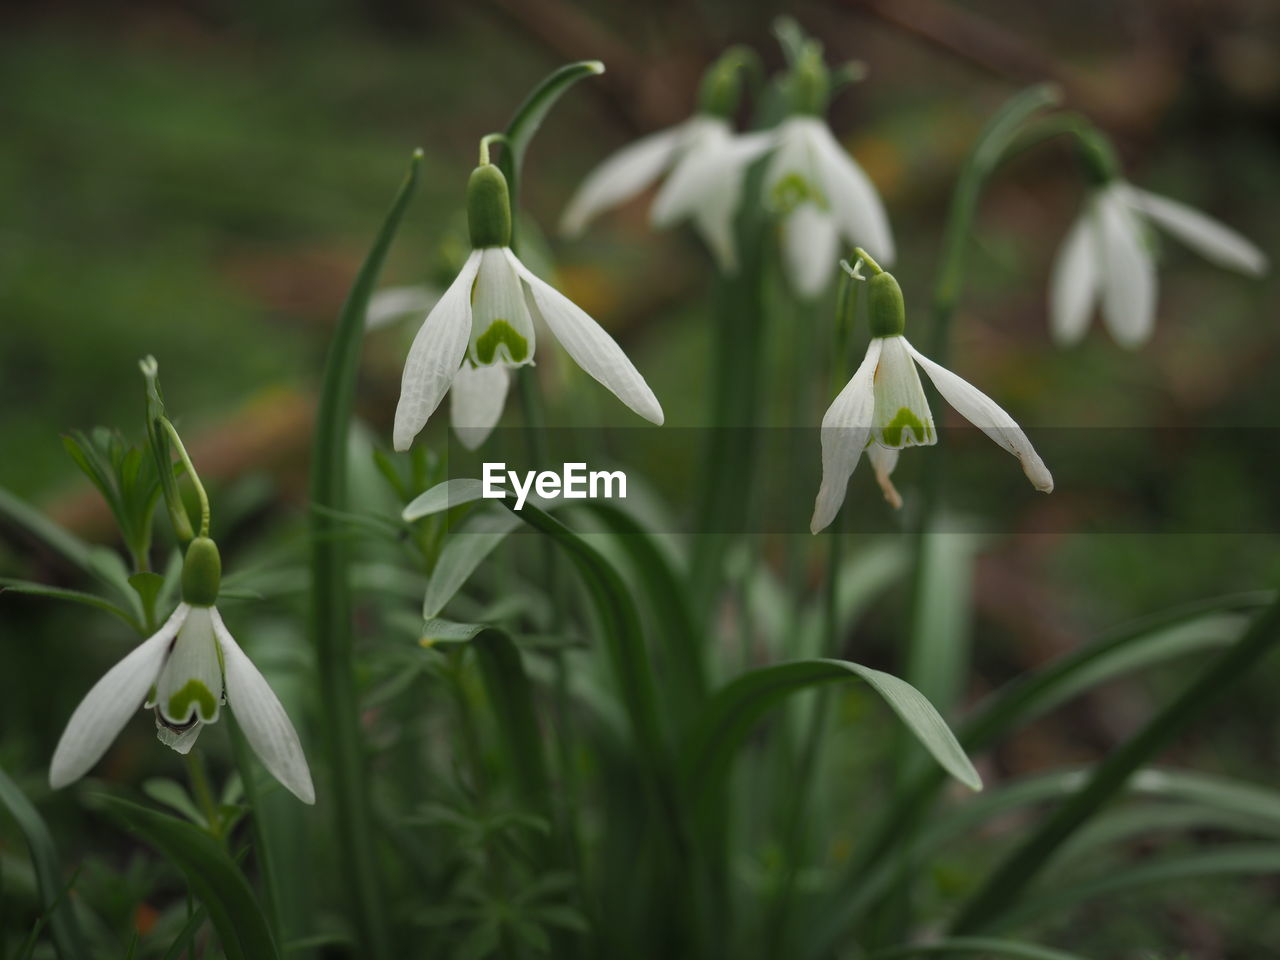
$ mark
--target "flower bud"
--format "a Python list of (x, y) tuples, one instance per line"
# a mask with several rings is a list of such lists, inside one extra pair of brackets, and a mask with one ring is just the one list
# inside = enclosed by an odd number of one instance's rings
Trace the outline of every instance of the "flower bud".
[(830, 73), (824, 62), (820, 46), (811, 42), (795, 65), (787, 79), (787, 90), (793, 111), (798, 114), (819, 116), (825, 113), (830, 95)]
[(703, 114), (727, 119), (735, 115), (740, 102), (742, 90), (742, 70), (746, 62), (742, 48), (731, 48), (714, 62), (704, 73), (699, 90), (699, 111)]
[(181, 579), (183, 601), (195, 606), (212, 607), (217, 599), (220, 585), (221, 563), (219, 551), (213, 539), (201, 536), (192, 540), (187, 549), (184, 561)]
[(869, 322), (870, 331), (873, 337), (901, 336), (905, 329), (905, 309), (903, 296), (899, 285), (892, 274), (886, 272), (874, 275), (867, 283)]
[(486, 163), (476, 167), (470, 177), (467, 189), (467, 209), (471, 243), (474, 249), (511, 246), (512, 222), (509, 191), (506, 179), (496, 165)]

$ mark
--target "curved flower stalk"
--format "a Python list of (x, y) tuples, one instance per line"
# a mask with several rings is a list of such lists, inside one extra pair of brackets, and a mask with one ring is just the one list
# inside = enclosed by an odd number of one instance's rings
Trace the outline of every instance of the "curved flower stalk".
[(486, 145), (468, 186), (468, 211), (472, 250), (459, 274), (424, 320), (406, 360), (392, 441), (396, 450), (407, 450), (446, 394), (450, 392), (452, 420), (462, 442), (471, 449), (482, 443), (501, 416), (512, 369), (533, 362), (535, 343), (534, 317), (540, 318), (578, 365), (638, 414), (657, 425), (663, 422), (663, 411), (651, 389), (613, 338), (579, 307), (525, 267), (510, 249), (511, 229), (510, 200), (506, 180), (496, 166), (488, 162)]
[(902, 502), (890, 478), (902, 448), (935, 445), (938, 436), (916, 367), (923, 369), (944, 399), (995, 442), (1017, 458), (1035, 489), (1048, 493), (1054, 489), (1051, 474), (1013, 418), (981, 391), (920, 353), (904, 338), (905, 314), (901, 291), (895, 278), (858, 251), (876, 273), (867, 283), (872, 337), (862, 363), (825, 414), (821, 429), (823, 475), (811, 523), (811, 532), (818, 533), (832, 522), (844, 501), (848, 481), (865, 449), (886, 500), (897, 509)]
[(153, 709), (159, 741), (182, 754), (189, 753), (204, 726), (218, 721), (223, 702), (232, 710), (247, 739), (269, 772), (304, 803), (313, 804), (315, 794), (308, 766), (293, 724), (270, 686), (232, 637), (214, 604), (220, 577), (220, 558), (214, 542), (203, 535), (192, 541), (187, 552), (182, 576), (183, 600), (164, 625), (113, 667), (94, 686), (75, 709), (53, 754), (49, 778), (54, 789), (69, 785), (92, 769), (138, 708)]
[(1247, 275), (1260, 276), (1269, 268), (1265, 254), (1236, 231), (1183, 203), (1139, 189), (1120, 178), (1114, 153), (1095, 131), (1082, 134), (1085, 165), (1096, 184), (1056, 255), (1049, 290), (1051, 326), (1054, 338), (1062, 346), (1080, 341), (1097, 304), (1112, 336), (1122, 346), (1133, 348), (1144, 344), (1153, 333), (1156, 304), (1155, 265), (1146, 234), (1151, 225), (1162, 228), (1213, 263)]
[(663, 229), (690, 220), (708, 246), (721, 271), (735, 273), (738, 263), (733, 230), (747, 168), (773, 145), (773, 135), (766, 133), (735, 135), (729, 121), (740, 100), (740, 71), (751, 61), (747, 52), (733, 47), (709, 68), (704, 78), (698, 112), (680, 124), (648, 135), (616, 152), (587, 176), (562, 214), (560, 229), (565, 236), (579, 236), (593, 219), (605, 211), (629, 201), (666, 176), (649, 212), (652, 225)]
[(806, 40), (788, 54), (794, 58), (782, 88), (793, 113), (774, 130), (774, 151), (769, 161), (764, 182), (764, 203), (781, 218), (781, 243), (784, 267), (794, 291), (809, 299), (820, 295), (832, 282), (841, 242), (862, 247), (888, 266), (895, 256), (894, 241), (886, 212), (874, 184), (851, 156), (842, 147), (822, 117), (830, 101), (832, 81), (818, 41)]

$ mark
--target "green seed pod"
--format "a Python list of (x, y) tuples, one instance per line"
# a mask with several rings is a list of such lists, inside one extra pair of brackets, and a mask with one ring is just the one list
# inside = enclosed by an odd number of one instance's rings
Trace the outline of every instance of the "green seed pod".
[(868, 280), (868, 297), (869, 327), (873, 337), (901, 336), (905, 329), (905, 306), (902, 292), (896, 279), (889, 273), (879, 273)]
[(219, 551), (214, 541), (207, 537), (196, 537), (188, 546), (184, 561), (181, 579), (183, 601), (195, 606), (214, 606), (220, 588), (221, 563)]
[(474, 249), (510, 246), (512, 231), (512, 220), (509, 190), (505, 177), (495, 164), (483, 164), (475, 168), (470, 177), (467, 189), (467, 209), (471, 243)]

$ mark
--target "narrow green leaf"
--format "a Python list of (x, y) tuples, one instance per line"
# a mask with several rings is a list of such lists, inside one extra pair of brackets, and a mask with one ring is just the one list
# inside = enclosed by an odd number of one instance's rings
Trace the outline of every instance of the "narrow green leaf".
[(165, 585), (165, 577), (159, 573), (148, 571), (133, 574), (129, 578), (129, 582), (138, 596), (144, 613), (144, 619), (148, 628), (154, 627), (156, 620), (157, 601)]
[(217, 931), (228, 960), (278, 960), (279, 955), (253, 889), (232, 859), (209, 834), (189, 823), (115, 797), (99, 796), (98, 800), (105, 811), (157, 849), (185, 875), (193, 893), (204, 905)]
[(81, 569), (90, 572), (89, 558), (90, 548), (88, 544), (56, 524), (46, 516), (4, 488), (0, 486), (0, 517), (20, 528), (28, 535)]
[(410, 522), (481, 499), (483, 495), (483, 482), (473, 478), (454, 478), (435, 485), (412, 500), (403, 510), (402, 519)]
[(182, 960), (182, 958), (191, 956), (192, 941), (199, 929), (208, 919), (208, 910), (202, 905), (193, 911), (181, 930), (163, 956), (162, 960)]
[(41, 902), (46, 912), (44, 919), (48, 924), (57, 953), (61, 960), (81, 960), (88, 956), (73, 907), (63, 895), (66, 886), (62, 880), (58, 857), (49, 831), (39, 813), (4, 770), (0, 767), (0, 803), (16, 821), (30, 851)]
[(110, 613), (119, 618), (140, 634), (144, 632), (143, 626), (131, 614), (114, 603), (100, 596), (72, 589), (47, 586), (42, 584), (10, 578), (0, 578), (0, 592), (9, 591), (16, 593), (76, 603)]
[(349, 467), (347, 458), (357, 376), (369, 298), (416, 186), (422, 153), (415, 151), (405, 179), (356, 278), (341, 311), (326, 362), (318, 406), (310, 481), (310, 503), (323, 509), (310, 510), (311, 594), (310, 624), (315, 643), (323, 709), (320, 713), (333, 779), (333, 805), (341, 871), (364, 951), (377, 960), (391, 956), (375, 845), (364, 748), (355, 682), (356, 668), (353, 651), (352, 602), (347, 553), (339, 525), (326, 511), (348, 511)]
[(510, 533), (521, 525), (519, 515), (505, 511), (479, 513), (469, 519), (465, 526), (453, 532), (445, 542), (434, 571), (428, 583), (423, 603), (423, 617), (428, 620), (437, 616), (468, 580), (480, 564)]
[(949, 955), (964, 954), (978, 954), (1018, 958), (1022, 960), (1087, 960), (1079, 955), (1024, 942), (987, 937), (954, 937), (926, 943), (894, 948), (872, 954), (869, 960), (896, 960), (902, 958), (935, 954)]
[(904, 681), (889, 674), (846, 661), (819, 659), (776, 664), (745, 673), (713, 695), (688, 741), (682, 764), (686, 776), (695, 789), (695, 797), (717, 796), (739, 745), (768, 710), (793, 693), (828, 683), (856, 679), (864, 680), (882, 697), (910, 731), (948, 773), (974, 790), (981, 789), (981, 779), (953, 734), (925, 697)]
[(183, 786), (176, 781), (166, 778), (150, 778), (142, 783), (142, 791), (153, 800), (171, 808), (182, 815), (189, 821), (201, 827), (207, 828), (208, 824), (206, 817), (200, 811)]

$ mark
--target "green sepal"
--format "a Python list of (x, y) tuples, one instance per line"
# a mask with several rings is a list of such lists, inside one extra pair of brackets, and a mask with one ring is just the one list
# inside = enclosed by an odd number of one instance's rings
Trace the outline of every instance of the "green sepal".
[(510, 198), (507, 181), (499, 168), (493, 164), (481, 164), (471, 173), (467, 189), (467, 212), (472, 248), (477, 249), (489, 247), (509, 247), (511, 242), (512, 222)]
[(900, 286), (891, 273), (877, 273), (868, 282), (868, 306), (870, 331), (873, 337), (901, 336), (905, 329), (905, 308), (903, 296)]
[(196, 537), (188, 546), (183, 566), (181, 581), (183, 601), (194, 606), (213, 606), (216, 602), (220, 586), (221, 568), (220, 554), (214, 541), (207, 537)]

